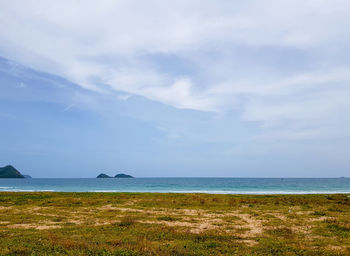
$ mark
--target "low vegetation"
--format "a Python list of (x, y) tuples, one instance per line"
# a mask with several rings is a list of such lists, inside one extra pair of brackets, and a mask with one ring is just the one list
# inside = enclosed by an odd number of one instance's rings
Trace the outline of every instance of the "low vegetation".
[(350, 255), (350, 196), (341, 194), (333, 195), (220, 195), (198, 194), (124, 193), (19, 193), (1, 192), (0, 197), (0, 255), (179, 255), (340, 255)]

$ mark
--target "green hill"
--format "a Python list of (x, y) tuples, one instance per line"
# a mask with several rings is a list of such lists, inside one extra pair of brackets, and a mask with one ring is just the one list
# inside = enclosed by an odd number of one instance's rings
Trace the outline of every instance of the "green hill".
[(24, 178), (24, 177), (17, 169), (10, 165), (0, 168), (0, 178)]

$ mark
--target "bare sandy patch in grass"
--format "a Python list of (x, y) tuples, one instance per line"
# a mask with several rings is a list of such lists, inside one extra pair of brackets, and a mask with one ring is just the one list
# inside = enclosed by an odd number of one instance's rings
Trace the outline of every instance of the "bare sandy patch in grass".
[(162, 221), (164, 220), (150, 221), (151, 220), (140, 221), (141, 223), (156, 224), (160, 224), (169, 226), (174, 227), (184, 227), (188, 229), (190, 233), (200, 233), (209, 230), (219, 229), (218, 228), (217, 224), (221, 224), (223, 220), (219, 219), (206, 219), (198, 223), (194, 222), (182, 221)]
[(248, 228), (249, 230), (240, 236), (247, 238), (248, 237), (254, 237), (259, 236), (262, 232), (263, 230), (261, 221), (254, 218), (251, 215), (247, 214), (235, 214), (234, 216), (240, 217), (245, 223), (246, 224), (240, 225), (244, 228)]
[(326, 249), (333, 251), (339, 251), (343, 252), (347, 250), (348, 248), (346, 246), (334, 245), (328, 245), (327, 244)]
[(241, 242), (247, 244), (247, 245), (252, 247), (255, 246), (259, 244), (257, 241), (249, 239), (243, 239), (245, 240), (241, 240)]
[[(225, 232), (230, 232), (229, 226), (233, 225), (243, 230), (247, 229), (249, 230), (239, 236), (246, 238), (251, 237), (255, 237), (261, 234), (263, 230), (262, 227), (262, 221), (255, 218), (251, 215), (246, 213), (241, 213), (234, 211), (223, 213), (215, 213), (208, 211), (197, 209), (175, 209), (161, 208), (139, 209), (122, 207), (118, 207), (110, 205), (99, 207), (99, 210), (113, 210), (131, 214), (136, 213), (144, 213), (151, 214), (154, 216), (164, 215), (165, 213), (170, 216), (175, 218), (180, 216), (183, 220), (170, 221), (160, 220), (145, 220), (139, 221), (140, 223), (159, 224), (176, 227), (183, 227), (188, 228), (191, 233), (200, 233), (209, 230), (221, 230)], [(230, 223), (226, 223), (223, 219), (225, 217), (233, 217), (237, 217), (241, 220), (234, 224)]]
[(21, 229), (35, 229), (40, 230), (53, 229), (58, 228), (61, 226), (51, 225), (47, 224), (14, 224), (5, 226), (8, 228)]
[[(142, 218), (137, 222), (144, 223), (158, 224), (176, 227), (183, 227), (187, 229), (192, 233), (201, 233), (210, 230), (216, 230), (230, 233), (234, 233), (243, 238), (252, 238), (261, 235), (262, 231), (262, 221), (247, 213), (241, 213), (237, 211), (221, 212), (213, 212), (201, 209), (182, 209), (160, 208), (148, 208), (144, 209), (128, 207), (120, 207), (110, 204), (94, 208), (83, 207), (71, 208), (60, 208), (53, 213), (51, 207), (40, 207), (36, 206), (20, 209), (27, 213), (40, 216), (49, 217), (54, 221), (41, 223), (17, 223), (11, 222), (2, 223), (9, 228), (34, 228), (40, 230), (63, 227), (64, 224), (87, 225), (97, 226), (114, 224), (119, 222), (121, 218), (130, 214), (134, 214)], [(171, 221), (161, 220), (154, 220), (155, 217), (163, 216), (166, 215), (175, 219)], [(232, 221), (225, 220), (225, 217), (238, 217)], [(113, 214), (107, 214), (109, 211), (116, 212), (115, 216)], [(10, 209), (7, 207), (1, 207), (4, 209)]]
[(278, 219), (283, 221), (287, 221), (288, 219), (288, 217), (280, 213), (274, 212), (270, 214), (272, 215)]

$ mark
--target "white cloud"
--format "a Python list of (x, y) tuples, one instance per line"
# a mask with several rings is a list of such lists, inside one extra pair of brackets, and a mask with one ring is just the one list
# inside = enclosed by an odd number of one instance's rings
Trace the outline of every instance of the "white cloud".
[(64, 108), (63, 112), (65, 112), (69, 110), (75, 106), (75, 104), (71, 104), (69, 105), (65, 108)]
[(28, 88), (27, 87), (27, 85), (25, 83), (21, 82), (15, 87), (22, 89)]
[[(340, 119), (334, 120), (334, 113), (348, 109), (349, 64), (343, 47), (350, 44), (350, 17), (348, 13), (350, 2), (345, 0), (327, 1), (280, 1), (276, 0), (231, 2), (223, 1), (144, 1), (39, 1), (14, 1), (0, 1), (0, 55), (39, 70), (62, 76), (89, 90), (106, 93), (106, 86), (119, 92), (119, 98), (125, 100), (131, 95), (138, 95), (176, 107), (205, 111), (224, 111), (240, 107), (243, 120), (263, 122), (263, 126), (267, 127), (286, 119), (296, 122), (312, 121), (315, 127), (332, 117), (332, 121), (342, 124)], [(180, 73), (165, 71), (161, 68), (162, 64), (151, 58), (157, 54), (175, 56), (195, 66), (196, 70)], [(269, 65), (271, 49), (281, 49), (281, 61)], [(244, 46), (245, 56), (231, 55), (231, 51), (241, 51)], [(253, 54), (256, 50), (267, 54), (263, 56)], [(305, 65), (306, 71), (298, 66), (302, 61)], [(290, 58), (296, 51), (300, 54)], [(304, 58), (298, 62), (301, 54)], [(254, 63), (254, 68), (248, 63)]]

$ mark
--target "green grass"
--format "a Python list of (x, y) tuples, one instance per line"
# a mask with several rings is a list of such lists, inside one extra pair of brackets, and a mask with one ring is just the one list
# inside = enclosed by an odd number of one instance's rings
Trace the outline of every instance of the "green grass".
[(348, 195), (221, 195), (197, 194), (119, 193), (19, 193), (1, 192), (0, 197), (0, 255), (316, 255), (350, 255), (350, 201)]
[(175, 221), (180, 219), (180, 218), (169, 216), (161, 216), (157, 218), (157, 220), (166, 221)]

